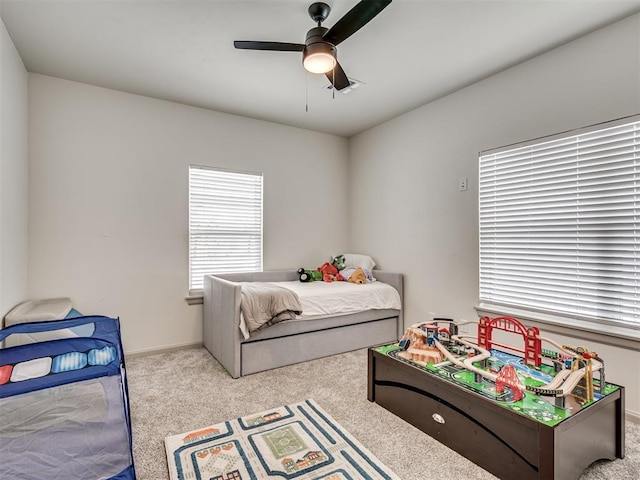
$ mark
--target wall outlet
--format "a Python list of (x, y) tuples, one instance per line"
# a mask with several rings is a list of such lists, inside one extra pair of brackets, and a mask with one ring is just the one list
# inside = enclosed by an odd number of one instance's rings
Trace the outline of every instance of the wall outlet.
[(468, 188), (468, 177), (460, 177), (458, 183), (459, 192), (460, 191), (466, 191)]

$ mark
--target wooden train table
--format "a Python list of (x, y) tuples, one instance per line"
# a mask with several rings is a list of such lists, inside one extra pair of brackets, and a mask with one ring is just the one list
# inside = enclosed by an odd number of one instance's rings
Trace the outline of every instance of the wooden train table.
[[(599, 459), (624, 458), (624, 387), (606, 383), (594, 400), (585, 402), (567, 398), (558, 406), (558, 400), (526, 390), (515, 395), (512, 389), (506, 388), (499, 393), (495, 383), (474, 375), (456, 363), (444, 361), (436, 363), (416, 362), (401, 354), (404, 350), (396, 343), (370, 348), (368, 352), (368, 398), (500, 478), (506, 479), (569, 480), (577, 479), (590, 464)], [(519, 357), (491, 350), (492, 356), (484, 367), (499, 371), (506, 364), (515, 365), (519, 375), (529, 377), (529, 369)]]

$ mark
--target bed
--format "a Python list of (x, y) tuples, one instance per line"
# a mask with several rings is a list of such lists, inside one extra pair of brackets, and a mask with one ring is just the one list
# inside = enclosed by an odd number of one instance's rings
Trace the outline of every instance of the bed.
[[(403, 291), (403, 275), (374, 269), (373, 274), (377, 281), (371, 284), (389, 284), (397, 293), (399, 300), (398, 308), (370, 308), (362, 311), (347, 313), (316, 315), (306, 318), (304, 313), (300, 316), (248, 333), (240, 329), (244, 319), (241, 313), (242, 285), (246, 282), (297, 282), (300, 288), (321, 288), (324, 282), (314, 282), (310, 284), (300, 284), (296, 271), (274, 271), (204, 276), (203, 341), (205, 347), (227, 371), (234, 378), (254, 373), (375, 345), (397, 341), (404, 333), (402, 305)], [(353, 292), (368, 285), (351, 285)]]
[[(20, 323), (0, 330), (0, 342), (16, 335), (31, 340), (50, 334), (49, 339), (0, 349), (0, 475), (1, 479), (78, 479), (135, 480), (128, 392), (119, 319), (100, 316), (87, 316), (68, 319)], [(68, 336), (70, 331), (76, 332), (72, 337)], [(60, 336), (55, 335), (56, 330), (62, 332)]]

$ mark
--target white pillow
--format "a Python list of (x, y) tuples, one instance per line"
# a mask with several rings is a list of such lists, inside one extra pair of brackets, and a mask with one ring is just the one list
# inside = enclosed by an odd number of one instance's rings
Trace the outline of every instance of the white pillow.
[(344, 254), (345, 260), (345, 267), (353, 267), (355, 268), (360, 267), (370, 271), (374, 269), (375, 263), (371, 257), (366, 255), (356, 254)]

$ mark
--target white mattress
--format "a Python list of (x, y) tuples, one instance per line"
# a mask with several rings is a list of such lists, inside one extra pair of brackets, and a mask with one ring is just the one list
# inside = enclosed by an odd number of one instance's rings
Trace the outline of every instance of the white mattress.
[[(316, 281), (312, 282), (287, 281), (285, 282), (269, 282), (286, 288), (294, 292), (298, 295), (302, 308), (302, 314), (297, 316), (295, 320), (306, 320), (351, 314), (374, 309), (401, 309), (401, 299), (398, 291), (390, 285), (379, 281), (363, 284), (355, 284), (343, 281), (331, 282)], [(239, 326), (244, 338), (249, 340), (250, 334), (246, 326), (245, 319), (241, 312)]]
[(350, 314), (373, 309), (401, 309), (401, 301), (398, 291), (390, 285), (380, 282), (374, 282), (363, 284), (356, 284), (348, 282), (325, 282), (319, 281), (307, 283), (296, 281), (288, 282), (272, 282), (293, 291), (298, 295), (302, 308), (302, 314), (297, 317), (299, 319), (324, 317), (342, 314)]

